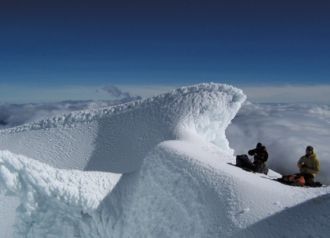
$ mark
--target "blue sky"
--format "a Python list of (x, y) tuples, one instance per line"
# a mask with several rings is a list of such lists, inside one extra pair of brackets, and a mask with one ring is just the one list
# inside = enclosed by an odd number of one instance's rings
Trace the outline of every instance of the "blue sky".
[(238, 86), (256, 86), (307, 85), (330, 85), (330, 3), (326, 1), (224, 1), (197, 0), (185, 1), (49, 1), (16, 1), (1, 2), (0, 15), (0, 84), (12, 89), (19, 88), (52, 88), (72, 86), (80, 87), (108, 85), (182, 85), (208, 81), (229, 83)]

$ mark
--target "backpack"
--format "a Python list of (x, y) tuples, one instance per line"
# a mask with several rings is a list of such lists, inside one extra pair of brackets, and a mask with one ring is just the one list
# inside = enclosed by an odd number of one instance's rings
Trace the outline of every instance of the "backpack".
[(301, 186), (301, 187), (305, 185), (305, 180), (304, 176), (297, 174), (293, 174), (295, 175), (286, 175), (281, 177), (283, 178), (279, 178), (278, 181), (282, 183), (294, 186)]

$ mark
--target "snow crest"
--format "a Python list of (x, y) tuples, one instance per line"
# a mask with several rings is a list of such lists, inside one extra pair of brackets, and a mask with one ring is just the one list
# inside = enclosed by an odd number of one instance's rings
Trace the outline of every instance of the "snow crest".
[(71, 168), (85, 170), (104, 171), (121, 173), (134, 171), (138, 169), (147, 153), (161, 141), (175, 139), (188, 139), (203, 140), (214, 143), (226, 153), (233, 153), (225, 136), (225, 130), (239, 109), (246, 97), (241, 90), (227, 85), (209, 83), (180, 88), (165, 94), (148, 99), (102, 109), (76, 112), (5, 130), (0, 131), (0, 150), (8, 150), (14, 153), (25, 155), (59, 168)]
[[(196, 222), (187, 215), (193, 213), (192, 207), (183, 205), (181, 199), (185, 199), (184, 194), (166, 196), (166, 186), (173, 191), (177, 190), (172, 180), (175, 176), (178, 180), (185, 168), (180, 166), (180, 171), (175, 172), (163, 165), (167, 159), (162, 150), (156, 148), (165, 141), (185, 141), (221, 152), (222, 157), (230, 157), (233, 152), (229, 147), (225, 134), (225, 130), (246, 98), (241, 90), (231, 86), (211, 83), (180, 88), (169, 93), (148, 99), (101, 109), (76, 112), (0, 131), (0, 178), (1, 190), (7, 195), (13, 195), (19, 198), (20, 202), (16, 212), (15, 236), (20, 237), (132, 237), (134, 229), (138, 232), (136, 237), (159, 236), (169, 227), (173, 227), (173, 232), (167, 231), (170, 236), (179, 236), (183, 232), (193, 228), (200, 221), (196, 217)], [(15, 202), (7, 197), (1, 197), (0, 201), (1, 207), (15, 207)], [(201, 185), (191, 173), (182, 185), (188, 186), (191, 179), (197, 182), (193, 187), (199, 190), (202, 197), (203, 189), (197, 188)], [(171, 212), (175, 212), (183, 222), (181, 226), (176, 219), (170, 220)], [(157, 186), (148, 186), (162, 176), (165, 180), (159, 181)], [(11, 225), (6, 221), (1, 221), (1, 227)], [(212, 234), (217, 230), (215, 224), (211, 221), (213, 229)], [(161, 219), (163, 224), (150, 223)], [(207, 213), (201, 212), (201, 217), (206, 217)], [(184, 187), (180, 186), (178, 191), (184, 191)], [(188, 194), (194, 194), (192, 188)], [(194, 203), (199, 200), (194, 196)], [(208, 224), (201, 231), (209, 228)], [(165, 154), (170, 158), (173, 154)], [(142, 193), (147, 197), (144, 201)], [(166, 207), (172, 208), (166, 212)], [(198, 206), (204, 207), (198, 202)]]

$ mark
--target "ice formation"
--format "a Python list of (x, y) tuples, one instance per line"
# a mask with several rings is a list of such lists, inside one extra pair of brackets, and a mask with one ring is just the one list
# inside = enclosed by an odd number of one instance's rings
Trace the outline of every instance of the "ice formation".
[[(14, 231), (8, 230), (4, 237), (109, 237), (263, 237), (270, 224), (277, 228), (281, 227), (280, 216), (305, 215), (294, 206), (303, 206), (311, 210), (315, 205), (314, 201), (319, 201), (323, 209), (328, 203), (327, 196), (329, 188), (306, 189), (289, 187), (272, 181), (267, 177), (246, 172), (228, 164), (234, 158), (225, 135), (225, 130), (246, 98), (242, 91), (231, 86), (218, 84), (201, 84), (175, 90), (169, 93), (148, 99), (103, 109), (78, 112), (0, 131), (0, 181), (1, 189), (7, 196), (0, 197), (0, 208), (10, 214), (14, 214), (17, 205), (15, 226), (12, 219), (0, 219), (0, 229), (14, 225)], [(304, 219), (295, 221), (294, 226), (301, 226), (299, 234), (316, 234), (319, 225), (323, 228), (320, 237), (330, 231), (326, 225), (326, 215), (320, 218), (314, 216), (317, 222), (306, 224)], [(290, 229), (278, 233), (274, 232), (272, 237), (292, 235)], [(18, 197), (18, 201), (8, 196)], [(310, 202), (302, 203), (310, 199), (315, 199)], [(326, 196), (316, 200), (321, 195)]]

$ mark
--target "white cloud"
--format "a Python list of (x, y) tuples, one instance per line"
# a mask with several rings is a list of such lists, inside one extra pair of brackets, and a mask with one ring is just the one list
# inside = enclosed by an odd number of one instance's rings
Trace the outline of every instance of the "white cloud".
[(245, 93), (250, 101), (256, 102), (292, 103), (330, 103), (330, 85), (324, 85), (306, 86), (302, 85), (300, 86), (258, 86), (250, 87), (252, 86), (241, 87)]
[(111, 85), (103, 86), (105, 85), (95, 86), (61, 86), (43, 87), (12, 85), (0, 85), (0, 103), (23, 103), (36, 102), (40, 103), (49, 102), (55, 102), (67, 100), (109, 100), (126, 98), (128, 100), (137, 99), (141, 97), (145, 98), (160, 94), (176, 88), (175, 86), (151, 85)]
[(107, 85), (102, 88), (102, 90), (108, 93), (112, 98), (119, 99), (126, 99), (126, 101), (131, 101), (141, 99), (141, 96), (132, 96), (129, 92), (125, 92), (118, 88), (117, 86), (113, 85)]
[[(18, 103), (37, 102), (50, 102), (68, 100), (106, 100), (125, 97), (127, 98), (139, 96), (144, 98), (154, 96), (171, 90), (184, 85), (180, 84), (161, 85), (155, 84), (136, 84), (110, 85), (106, 86), (102, 85), (78, 86), (58, 86), (38, 87), (14, 85), (8, 85), (0, 84), (0, 102)], [(330, 85), (302, 86), (247, 86), (233, 85), (242, 88), (249, 100), (254, 102), (281, 103), (319, 103), (330, 104)]]
[(172, 90), (181, 86), (183, 85), (155, 85), (149, 84), (151, 85), (120, 85), (120, 88), (129, 92), (134, 95), (139, 95), (143, 97), (144, 98), (155, 96), (160, 94), (168, 92)]
[(315, 149), (321, 162), (321, 171), (318, 178), (323, 182), (330, 183), (330, 146), (330, 105), (294, 104), (258, 104), (246, 103), (228, 128), (226, 133), (230, 143), (230, 146), (234, 149), (236, 154), (245, 154), (259, 142), (265, 144), (268, 149), (270, 155), (269, 162), (270, 167), (282, 173), (287, 174), (299, 172), (296, 164), (298, 160), (303, 154), (307, 145), (312, 145)]

